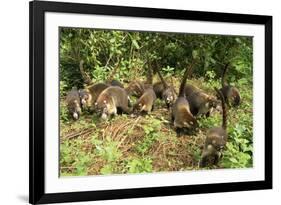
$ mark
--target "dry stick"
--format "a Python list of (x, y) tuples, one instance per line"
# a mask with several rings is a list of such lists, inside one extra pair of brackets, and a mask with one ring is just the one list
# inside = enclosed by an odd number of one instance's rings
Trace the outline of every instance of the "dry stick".
[[(122, 129), (129, 125), (131, 123), (129, 122), (128, 122), (122, 126), (119, 126), (116, 130), (112, 136), (112, 140), (113, 139), (117, 136), (118, 133), (121, 129), (122, 127)], [(118, 140), (120, 139), (115, 139)], [(121, 136), (121, 135), (120, 134), (120, 136)]]
[(75, 169), (75, 167), (60, 167), (60, 169)]
[[(127, 137), (127, 135), (125, 135), (120, 142), (117, 147), (118, 148), (119, 148)], [(135, 121), (131, 128), (133, 130), (140, 118), (140, 115)], [(124, 130), (123, 133), (125, 132)]]
[(81, 131), (77, 133), (73, 133), (68, 135), (63, 138), (62, 139), (62, 140), (71, 139), (72, 139), (81, 135), (89, 133), (94, 130), (92, 129), (94, 128), (89, 128), (89, 129)]

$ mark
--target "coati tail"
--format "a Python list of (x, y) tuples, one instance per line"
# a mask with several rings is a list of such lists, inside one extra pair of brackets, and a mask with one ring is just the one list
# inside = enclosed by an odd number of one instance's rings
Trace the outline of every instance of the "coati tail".
[(147, 77), (146, 84), (148, 84), (152, 85), (153, 83), (153, 73), (152, 69), (150, 65), (148, 65)]
[(195, 62), (194, 58), (193, 60), (189, 67), (187, 67), (183, 76), (179, 91), (179, 95), (177, 96), (181, 97), (184, 97), (185, 95), (185, 86), (188, 75), (193, 66)]
[(230, 62), (226, 63), (223, 69), (222, 74), (221, 81), (222, 87), (226, 86), (227, 85), (225, 81), (225, 76), (227, 75), (225, 75), (229, 66), (230, 63), (228, 63)]
[(215, 89), (216, 91), (221, 100), (222, 104), (222, 111), (223, 119), (222, 126), (225, 131), (226, 131), (227, 127), (227, 110), (226, 106), (225, 99), (221, 91), (219, 91), (216, 87)]
[(117, 72), (119, 67), (120, 61), (118, 60), (111, 72), (109, 78), (108, 76), (107, 82), (110, 83), (114, 80), (114, 77), (116, 73)]
[(168, 84), (166, 82), (160, 72), (158, 68), (156, 71), (157, 72), (164, 87), (164, 89), (167, 89), (168, 88)]
[(80, 62), (80, 71), (83, 78), (83, 79), (87, 85), (91, 85), (92, 83), (92, 81), (88, 74), (85, 72), (83, 66), (84, 62), (82, 59)]

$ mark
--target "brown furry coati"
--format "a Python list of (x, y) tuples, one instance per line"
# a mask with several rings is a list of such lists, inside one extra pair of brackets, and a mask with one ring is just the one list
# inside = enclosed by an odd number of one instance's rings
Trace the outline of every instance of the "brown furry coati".
[(222, 103), (222, 110), (223, 110), (222, 114), (223, 118), (221, 127), (215, 127), (208, 130), (200, 162), (199, 163), (199, 167), (204, 167), (208, 165), (206, 164), (212, 164), (217, 165), (218, 162), (222, 155), (222, 150), (225, 148), (227, 141), (228, 136), (227, 131), (227, 109), (225, 104), (225, 100), (223, 94), (217, 88), (216, 90), (221, 99)]
[(80, 102), (79, 93), (76, 87), (73, 87), (71, 91), (68, 92), (66, 98), (66, 102), (69, 114), (73, 117), (74, 120), (78, 120), (81, 114), (81, 109)]
[(197, 87), (190, 84), (186, 84), (188, 85), (185, 85), (185, 96), (187, 97), (193, 93), (194, 92), (198, 92), (202, 90)]
[(219, 110), (220, 106), (220, 103), (218, 99), (217, 101), (217, 98), (211, 95), (209, 95), (202, 91), (196, 91), (192, 93), (187, 97), (190, 107), (190, 110), (194, 117), (195, 116), (205, 115), (208, 117), (213, 108), (214, 109)]
[(240, 104), (241, 100), (240, 94), (238, 89), (235, 87), (228, 84), (227, 84), (225, 79), (226, 77), (226, 73), (229, 66), (229, 63), (227, 63), (224, 68), (222, 74), (222, 80), (221, 85), (222, 83), (222, 88), (220, 90), (224, 96), (225, 100), (229, 106), (238, 106)]
[[(163, 90), (160, 86), (156, 87), (156, 85), (152, 86), (155, 88), (161, 88), (161, 98), (165, 101), (167, 107), (170, 108), (173, 104), (175, 101), (177, 96), (175, 90), (173, 86), (167, 84), (163, 77), (158, 69), (156, 71), (158, 74), (162, 83), (163, 87)], [(157, 93), (160, 90), (160, 89), (157, 89)]]
[(106, 83), (98, 83), (94, 84), (89, 76), (84, 70), (83, 65), (84, 61), (82, 59), (80, 62), (80, 71), (86, 85), (89, 85), (84, 89), (79, 90), (79, 94), (82, 106), (82, 108), (89, 108), (92, 110), (94, 110), (94, 105), (97, 99), (101, 92), (110, 86), (118, 86), (123, 88), (123, 86), (120, 82), (116, 80), (112, 80), (113, 76), (116, 71), (116, 67), (113, 71), (109, 79)]
[(135, 112), (144, 113), (149, 113), (153, 110), (155, 99), (156, 101), (156, 96), (154, 90), (151, 88), (149, 88), (145, 90), (145, 91), (142, 95), (136, 102), (133, 108), (134, 113)]
[(89, 108), (93, 110), (94, 109), (94, 105), (100, 94), (103, 91), (107, 88), (109, 87), (109, 85), (102, 83), (96, 83), (98, 84), (91, 85), (85, 88), (86, 89), (79, 90), (80, 100), (81, 98), (81, 103), (83, 108)]
[(180, 86), (179, 93), (178, 97), (172, 107), (172, 120), (173, 124), (176, 129), (176, 130), (179, 135), (179, 132), (184, 131), (182, 130), (186, 128), (188, 129), (193, 128), (198, 125), (197, 124), (196, 118), (194, 117), (190, 111), (190, 108), (189, 103), (185, 97), (185, 94), (184, 89), (186, 81), (188, 74), (189, 69), (186, 69)]
[(153, 84), (153, 89), (155, 93), (157, 98), (162, 99), (162, 94), (164, 90), (164, 86), (162, 82), (160, 81)]
[(95, 104), (96, 111), (100, 114), (102, 119), (106, 119), (111, 116), (113, 115), (117, 115), (118, 113), (117, 114), (118, 109), (122, 112), (129, 113), (127, 114), (131, 113), (131, 110), (128, 106), (128, 96), (126, 91), (122, 88), (115, 86), (110, 86), (101, 92)]

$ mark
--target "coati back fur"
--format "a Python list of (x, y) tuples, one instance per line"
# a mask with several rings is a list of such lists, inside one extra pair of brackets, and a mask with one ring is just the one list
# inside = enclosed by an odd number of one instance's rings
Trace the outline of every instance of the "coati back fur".
[(99, 114), (101, 114), (101, 118), (103, 119), (107, 119), (109, 117), (113, 115), (118, 115), (117, 110), (119, 109), (123, 112), (127, 113), (131, 113), (131, 109), (128, 106), (128, 96), (126, 91), (122, 88), (115, 86), (111, 86), (102, 91), (102, 92), (98, 97), (98, 98), (95, 104), (96, 109)]
[(188, 85), (185, 85), (185, 95), (186, 97), (190, 96), (193, 92), (198, 92), (202, 90), (197, 87), (190, 84), (186, 84)]
[(238, 89), (235, 87), (228, 84), (227, 84), (225, 79), (226, 77), (226, 73), (230, 63), (227, 63), (224, 68), (222, 74), (222, 79), (221, 85), (222, 83), (222, 88), (220, 90), (222, 93), (225, 99), (225, 100), (229, 106), (238, 106), (240, 104), (241, 100), (240, 94)]
[[(172, 107), (172, 120), (173, 124), (179, 134), (179, 132), (183, 130), (182, 129), (186, 128), (188, 129), (193, 128), (198, 125), (197, 124), (196, 118), (194, 117), (190, 111), (190, 108), (189, 103), (185, 97), (185, 93), (184, 90), (186, 81), (188, 74), (189, 69), (187, 67), (184, 75), (179, 89), (179, 93), (178, 97)], [(191, 66), (192, 68), (192, 63)]]
[(66, 102), (69, 114), (71, 115), (74, 120), (78, 120), (81, 114), (81, 107), (80, 102), (79, 93), (76, 87), (73, 87), (67, 94), (66, 98)]
[(222, 155), (222, 151), (225, 147), (227, 142), (228, 137), (227, 130), (227, 110), (224, 97), (222, 93), (217, 88), (216, 91), (219, 96), (220, 96), (222, 104), (222, 126), (220, 127), (215, 127), (208, 130), (200, 162), (199, 161), (199, 166), (201, 167), (205, 167), (208, 163), (212, 164), (217, 165), (218, 162)]
[(162, 94), (164, 90), (164, 86), (162, 82), (160, 81), (153, 84), (153, 89), (155, 93), (157, 98), (162, 99)]
[(219, 109), (220, 105), (220, 103), (217, 99), (217, 98), (211, 95), (209, 95), (202, 91), (195, 91), (188, 96), (187, 99), (190, 105), (190, 110), (193, 115), (196, 116), (204, 115), (209, 116), (212, 109)]

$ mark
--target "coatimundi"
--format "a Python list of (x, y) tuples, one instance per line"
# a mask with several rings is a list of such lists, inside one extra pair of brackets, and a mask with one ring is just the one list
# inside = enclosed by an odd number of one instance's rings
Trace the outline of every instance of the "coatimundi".
[(102, 119), (104, 119), (104, 120), (113, 115), (117, 115), (118, 113), (117, 114), (118, 109), (128, 114), (131, 113), (131, 109), (128, 106), (128, 96), (126, 91), (122, 88), (115, 86), (110, 86), (101, 92), (97, 99), (96, 103), (95, 104), (95, 110), (96, 110), (98, 114), (100, 114)]
[(161, 98), (165, 101), (167, 107), (170, 108), (172, 106), (176, 99), (177, 95), (173, 86), (168, 85), (162, 76), (159, 70), (157, 69), (156, 71), (158, 74), (160, 78), (161, 82), (161, 84), (157, 83), (153, 85), (153, 88), (155, 92), (157, 97), (157, 95), (159, 96), (160, 94)]
[(227, 141), (228, 136), (227, 131), (227, 110), (224, 97), (222, 93), (217, 89), (215, 88), (217, 92), (221, 99), (222, 105), (222, 114), (223, 118), (221, 127), (215, 127), (208, 130), (200, 162), (199, 161), (199, 166), (201, 167), (205, 167), (206, 165), (210, 163), (216, 165), (217, 165), (218, 162), (222, 155), (222, 150), (225, 148)]
[(224, 68), (222, 74), (222, 88), (220, 90), (224, 96), (225, 100), (229, 106), (238, 106), (240, 104), (241, 100), (240, 94), (238, 89), (237, 88), (226, 83), (225, 79), (227, 70), (229, 66), (229, 63), (227, 63)]
[(68, 92), (66, 98), (66, 102), (69, 114), (73, 117), (74, 120), (78, 120), (81, 114), (81, 109), (80, 102), (79, 93), (76, 87), (73, 87), (71, 91)]
[(155, 99), (156, 101), (156, 96), (154, 90), (151, 88), (147, 88), (149, 89), (146, 89), (139, 99), (138, 99), (133, 107), (133, 111), (136, 112), (145, 113), (149, 113), (153, 110)]
[(80, 100), (81, 100), (82, 108), (86, 108), (87, 107), (91, 109), (92, 110), (94, 110), (94, 105), (100, 93), (104, 90), (110, 86), (118, 86), (122, 88), (123, 88), (123, 86), (119, 81), (115, 80), (110, 80), (106, 83), (98, 83), (94, 84), (89, 76), (84, 70), (83, 65), (84, 61), (82, 59), (80, 62), (80, 71), (83, 78), (87, 86), (85, 89), (79, 90)]
[(133, 110), (134, 112), (145, 113), (149, 113), (153, 110), (154, 106), (154, 103), (156, 99), (156, 95), (153, 89), (152, 82), (153, 84), (153, 75), (151, 67), (149, 65), (148, 69), (147, 78), (146, 82), (142, 85), (139, 86), (141, 86), (143, 91), (142, 94), (136, 102), (134, 106), (133, 105)]
[(184, 129), (186, 128), (189, 129), (194, 128), (197, 126), (197, 122), (195, 117), (194, 117), (190, 111), (190, 108), (189, 103), (185, 97), (185, 93), (184, 90), (186, 81), (188, 74), (189, 69), (187, 67), (186, 69), (179, 89), (179, 93), (178, 97), (172, 107), (172, 120), (174, 127), (175, 127), (178, 134)]
[(164, 90), (164, 86), (162, 82), (160, 81), (153, 84), (153, 89), (155, 93), (157, 98), (162, 99), (162, 94)]
[(91, 85), (85, 88), (86, 89), (79, 90), (80, 100), (81, 98), (81, 103), (83, 108), (89, 108), (93, 110), (94, 109), (94, 105), (101, 92), (105, 90), (105, 89), (109, 87), (109, 85), (102, 83), (96, 83), (98, 84)]
[(207, 117), (209, 116), (212, 109), (220, 110), (220, 103), (218, 99), (217, 101), (217, 98), (211, 95), (209, 95), (204, 92), (200, 90), (201, 91), (195, 91), (191, 93), (188, 97), (186, 97), (188, 101), (190, 106), (190, 110), (194, 117), (195, 116), (206, 115)]

